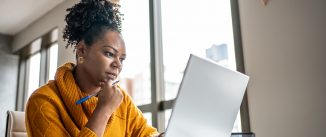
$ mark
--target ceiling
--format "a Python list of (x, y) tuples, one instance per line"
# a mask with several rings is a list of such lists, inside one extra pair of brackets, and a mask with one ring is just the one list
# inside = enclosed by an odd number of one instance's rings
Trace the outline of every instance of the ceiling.
[(0, 32), (1, 34), (14, 35), (21, 31), (34, 21), (36, 20), (61, 3), (66, 0), (0, 0)]

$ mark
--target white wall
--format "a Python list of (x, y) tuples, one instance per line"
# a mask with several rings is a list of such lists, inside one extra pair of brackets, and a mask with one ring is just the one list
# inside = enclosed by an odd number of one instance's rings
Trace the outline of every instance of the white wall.
[(246, 72), (252, 77), (248, 88), (249, 110), (251, 127), (258, 137), (326, 137), (326, 43), (326, 1), (322, 0), (270, 0), (267, 6), (264, 7), (259, 0), (239, 0), (241, 26), (244, 54)]
[(34, 40), (45, 34), (55, 27), (58, 27), (59, 31), (59, 38), (58, 42), (59, 44), (59, 48), (58, 53), (59, 51), (58, 60), (58, 66), (68, 61), (74, 62), (75, 61), (75, 57), (73, 52), (73, 48), (66, 49), (65, 47), (66, 43), (63, 41), (62, 34), (63, 31), (65, 26), (65, 22), (64, 20), (66, 13), (67, 15), (66, 9), (69, 8), (74, 5), (77, 1), (78, 0), (66, 0), (66, 1), (59, 5), (42, 17), (34, 22), (32, 24), (22, 31), (15, 35), (12, 45), (13, 45), (12, 51), (15, 52), (22, 48), (33, 41)]
[(16, 101), (16, 97), (18, 74), (18, 67), (19, 57), (10, 53), (10, 45), (13, 37), (9, 36), (0, 34), (0, 77), (0, 98), (1, 96), (0, 103), (0, 136), (5, 135), (6, 128), (7, 112), (9, 110), (15, 110)]

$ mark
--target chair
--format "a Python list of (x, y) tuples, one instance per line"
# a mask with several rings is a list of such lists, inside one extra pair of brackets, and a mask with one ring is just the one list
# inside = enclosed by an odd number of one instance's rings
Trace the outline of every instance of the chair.
[(232, 132), (231, 137), (255, 137), (255, 134), (251, 132), (249, 133), (244, 133), (240, 132), (242, 133), (233, 133)]
[(7, 111), (8, 115), (7, 118), (7, 122), (6, 137), (27, 137), (27, 134), (25, 124), (25, 112), (19, 111)]

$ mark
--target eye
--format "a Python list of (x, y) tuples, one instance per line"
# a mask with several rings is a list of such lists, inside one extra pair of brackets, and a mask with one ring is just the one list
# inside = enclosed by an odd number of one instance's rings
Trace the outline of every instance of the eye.
[(125, 59), (126, 58), (120, 58), (121, 65), (122, 63), (123, 65), (123, 63)]
[(105, 52), (105, 56), (109, 57), (110, 58), (114, 57), (114, 54), (111, 52)]

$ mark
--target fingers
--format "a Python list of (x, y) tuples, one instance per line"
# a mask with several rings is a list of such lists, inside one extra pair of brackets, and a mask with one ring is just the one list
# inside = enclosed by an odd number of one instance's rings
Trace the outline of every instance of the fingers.
[(111, 88), (113, 87), (112, 83), (114, 83), (112, 81), (109, 81), (105, 82), (100, 82), (99, 84), (102, 90), (104, 89)]
[(120, 81), (111, 82), (113, 81), (104, 83), (103, 84), (101, 87), (101, 91), (107, 92), (107, 94), (121, 93), (119, 87), (118, 89), (117, 83)]
[(119, 81), (120, 80), (117, 80), (112, 83), (113, 86), (117, 84)]
[(105, 86), (109, 86), (109, 87), (111, 86), (109, 85), (114, 86), (118, 83), (119, 83), (119, 80), (114, 80), (116, 81), (112, 80), (110, 80), (106, 82), (100, 82), (100, 84), (98, 84), (102, 87)]
[(115, 110), (121, 103), (123, 99), (123, 94), (120, 90), (120, 89), (117, 85), (113, 85), (106, 83), (105, 84), (102, 88), (102, 92), (100, 93), (99, 94), (99, 104), (103, 105), (110, 108), (110, 109)]

